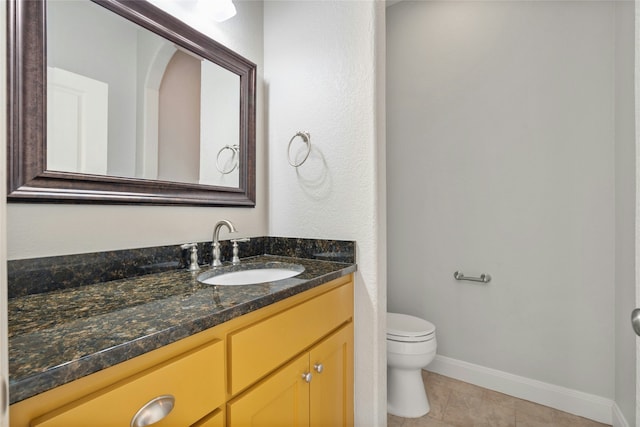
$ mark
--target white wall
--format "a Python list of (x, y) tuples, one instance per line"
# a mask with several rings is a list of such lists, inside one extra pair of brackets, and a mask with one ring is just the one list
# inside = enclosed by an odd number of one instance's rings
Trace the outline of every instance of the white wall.
[(635, 58), (635, 19), (634, 2), (616, 2), (615, 39), (615, 185), (616, 223), (615, 314), (615, 401), (629, 425), (635, 425), (635, 389), (636, 385), (635, 338), (629, 320), (631, 312), (635, 306), (635, 254), (635, 250), (636, 170), (634, 72)]
[[(640, 7), (635, 7), (635, 32), (634, 37), (635, 43), (634, 50), (635, 54), (634, 69), (634, 78), (636, 82), (640, 82)], [(638, 168), (640, 149), (638, 149), (640, 142), (640, 117), (635, 114), (636, 168), (635, 182), (637, 183), (640, 176)], [(636, 198), (635, 209), (636, 213), (635, 218), (636, 232), (635, 247), (640, 249), (640, 235), (638, 235), (638, 227), (640, 224), (640, 198), (639, 191), (640, 189), (636, 183)], [(636, 290), (635, 301), (636, 307), (640, 307), (640, 282), (637, 281), (640, 274), (640, 251), (636, 250)], [(640, 426), (640, 381), (636, 380), (635, 407), (635, 426)], [(636, 377), (640, 371), (640, 340), (637, 336), (635, 339), (636, 346)], [(635, 84), (634, 90), (635, 96), (635, 111), (640, 111), (640, 84)]]
[(195, 11), (179, 9), (177, 2), (155, 1), (198, 28), (205, 31), (208, 35), (258, 64), (257, 123), (257, 195), (256, 208), (221, 208), (199, 207), (66, 205), (42, 204), (9, 204), (7, 216), (8, 259), (19, 259), (88, 252), (144, 247), (192, 241), (205, 241), (211, 239), (214, 223), (223, 218), (233, 221), (239, 231), (239, 236), (259, 236), (268, 234), (267, 214), (267, 179), (264, 135), (262, 74), (263, 56), (262, 28), (263, 22), (261, 2), (246, 1), (236, 2), (237, 16), (223, 23), (218, 24), (211, 21), (203, 21), (203, 17)]
[[(609, 399), (614, 398), (614, 238), (615, 234), (614, 115), (614, 4), (607, 2), (400, 2), (387, 9), (387, 105), (389, 309), (421, 316), (436, 324), (440, 355)], [(494, 278), (488, 286), (454, 281), (452, 274), (458, 269), (469, 275), (491, 274)]]
[[(384, 27), (384, 4), (371, 1), (354, 2), (332, 1), (265, 1), (265, 80), (267, 92), (270, 193), (269, 233), (275, 235), (356, 240), (358, 269), (355, 290), (355, 405), (356, 426), (381, 426), (386, 424), (386, 368), (384, 322), (386, 295), (383, 260), (380, 245), (384, 243), (384, 174), (379, 169), (379, 146), (384, 152), (384, 134), (379, 133), (377, 109), (384, 101), (377, 69), (384, 47), (375, 43)], [(296, 131), (310, 131), (313, 149), (307, 161), (296, 170), (287, 162), (287, 144)]]

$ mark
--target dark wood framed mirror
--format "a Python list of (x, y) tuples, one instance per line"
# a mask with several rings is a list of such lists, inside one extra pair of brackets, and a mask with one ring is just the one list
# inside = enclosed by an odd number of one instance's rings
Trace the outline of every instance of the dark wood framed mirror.
[[(232, 139), (223, 144), (234, 149), (222, 150), (224, 155), (236, 156), (237, 181), (231, 186), (162, 178), (150, 178), (142, 174), (99, 173), (50, 168), (52, 147), (46, 143), (52, 137), (47, 121), (48, 92), (47, 31), (47, 2), (43, 0), (8, 0), (8, 16), (8, 201), (14, 202), (142, 204), (221, 206), (255, 206), (256, 65), (229, 49), (195, 30), (181, 21), (143, 0), (82, 0), (116, 15), (162, 38), (177, 51), (218, 66), (238, 77), (239, 106), (237, 100), (230, 105), (238, 131)], [(216, 159), (210, 148), (206, 168), (216, 169)], [(202, 99), (214, 99), (216, 94), (202, 93)], [(220, 172), (227, 174), (231, 168), (223, 164)], [(202, 117), (201, 121), (206, 122), (209, 117)]]

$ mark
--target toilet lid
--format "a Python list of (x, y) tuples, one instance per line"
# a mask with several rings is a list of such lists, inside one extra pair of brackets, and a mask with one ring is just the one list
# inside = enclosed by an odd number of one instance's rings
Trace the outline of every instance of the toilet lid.
[(393, 313), (387, 313), (387, 338), (399, 341), (409, 341), (413, 342), (420, 341), (425, 341), (433, 338), (435, 331), (435, 325), (423, 319), (405, 314)]

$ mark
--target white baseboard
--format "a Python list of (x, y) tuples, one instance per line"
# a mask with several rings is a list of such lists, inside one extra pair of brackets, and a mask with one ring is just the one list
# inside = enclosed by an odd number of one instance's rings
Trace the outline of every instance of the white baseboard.
[(547, 383), (511, 374), (501, 371), (442, 356), (436, 355), (435, 359), (428, 365), (427, 370), (496, 391), (590, 419), (610, 425), (617, 417), (615, 427), (630, 427), (619, 409), (615, 414), (614, 401), (602, 397)]
[(614, 403), (613, 407), (612, 416), (613, 418), (612, 423), (612, 427), (630, 427), (630, 426), (617, 404)]

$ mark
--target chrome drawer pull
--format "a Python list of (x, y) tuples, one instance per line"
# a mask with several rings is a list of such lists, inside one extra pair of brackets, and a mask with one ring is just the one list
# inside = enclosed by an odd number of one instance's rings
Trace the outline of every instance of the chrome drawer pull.
[(302, 374), (302, 377), (305, 382), (310, 383), (312, 379), (312, 374), (307, 372)]
[(318, 363), (314, 365), (314, 370), (318, 373), (322, 373), (324, 369), (323, 364), (319, 363)]
[(172, 410), (175, 403), (175, 398), (171, 395), (164, 395), (155, 398), (148, 402), (141, 408), (137, 412), (132, 419), (130, 427), (144, 427), (155, 423), (166, 417)]

